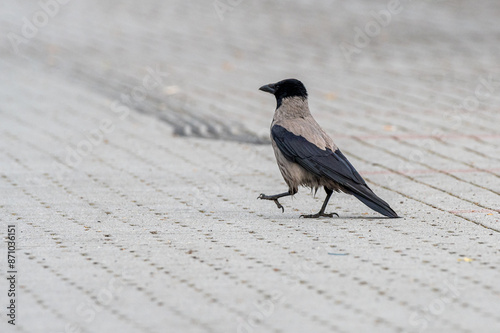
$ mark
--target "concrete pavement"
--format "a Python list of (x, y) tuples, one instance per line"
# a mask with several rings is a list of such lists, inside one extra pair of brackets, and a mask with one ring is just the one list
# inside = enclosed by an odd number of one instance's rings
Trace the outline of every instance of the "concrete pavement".
[[(8, 246), (1, 246), (1, 332), (497, 332), (500, 328), (500, 218), (499, 214), (500, 176), (500, 89), (498, 4), (443, 1), (363, 1), (350, 3), (307, 1), (240, 2), (158, 1), (54, 2), (5, 2), (1, 5), (0, 110), (0, 176), (2, 237), (8, 237), (7, 225), (16, 225), (16, 326), (8, 324)], [(284, 214), (271, 202), (256, 200), (259, 194), (286, 190), (267, 137), (275, 100), (257, 89), (263, 84), (289, 77), (301, 78), (310, 92), (310, 109), (372, 188), (405, 218), (383, 219), (352, 197), (335, 194), (327, 210), (339, 212), (340, 218), (314, 220), (298, 219), (299, 214), (316, 212), (325, 196), (302, 189), (293, 199), (283, 199)]]

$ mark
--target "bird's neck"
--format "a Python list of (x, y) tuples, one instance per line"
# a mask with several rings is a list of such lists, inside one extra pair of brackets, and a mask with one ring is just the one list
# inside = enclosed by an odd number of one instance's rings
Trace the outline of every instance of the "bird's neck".
[(275, 112), (275, 119), (284, 119), (303, 118), (310, 115), (307, 98), (305, 97), (299, 97), (296, 96), (292, 97), (286, 97), (280, 100), (278, 100), (278, 104), (277, 108)]

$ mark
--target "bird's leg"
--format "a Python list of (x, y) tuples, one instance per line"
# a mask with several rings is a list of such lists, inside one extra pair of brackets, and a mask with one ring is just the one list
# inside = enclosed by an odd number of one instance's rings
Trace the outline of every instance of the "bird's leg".
[(325, 210), (329, 200), (333, 192), (334, 191), (330, 189), (325, 186), (324, 188), (327, 195), (323, 204), (320, 211), (317, 213), (316, 214), (302, 215), (299, 217), (309, 218), (328, 217), (333, 217), (333, 215), (339, 216), (336, 212), (328, 214), (324, 213)]
[(279, 209), (282, 209), (282, 212), (284, 212), (284, 207), (280, 204), (278, 200), (279, 198), (287, 196), (292, 195), (292, 191), (288, 191), (280, 194), (273, 195), (269, 195), (269, 196), (262, 193), (259, 195), (258, 199), (271, 200), (273, 200)]

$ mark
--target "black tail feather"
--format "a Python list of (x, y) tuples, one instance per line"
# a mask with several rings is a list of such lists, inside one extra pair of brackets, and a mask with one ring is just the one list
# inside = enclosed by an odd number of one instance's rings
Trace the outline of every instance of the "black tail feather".
[(351, 194), (361, 201), (370, 208), (375, 211), (385, 216), (392, 218), (397, 218), (399, 217), (395, 211), (383, 200), (376, 195), (367, 185), (360, 185), (362, 184), (354, 186), (349, 186)]

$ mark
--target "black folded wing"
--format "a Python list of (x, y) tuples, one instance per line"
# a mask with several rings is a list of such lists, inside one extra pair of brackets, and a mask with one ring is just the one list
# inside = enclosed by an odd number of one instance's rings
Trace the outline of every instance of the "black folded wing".
[(318, 147), (302, 136), (298, 136), (279, 125), (274, 125), (271, 130), (272, 137), (277, 146), (287, 159), (300, 165), (308, 171), (317, 176), (330, 179), (339, 184), (349, 193), (355, 196), (369, 207), (374, 210), (388, 217), (399, 217), (388, 204), (373, 193), (364, 180), (339, 149), (333, 151), (328, 148), (324, 150)]

